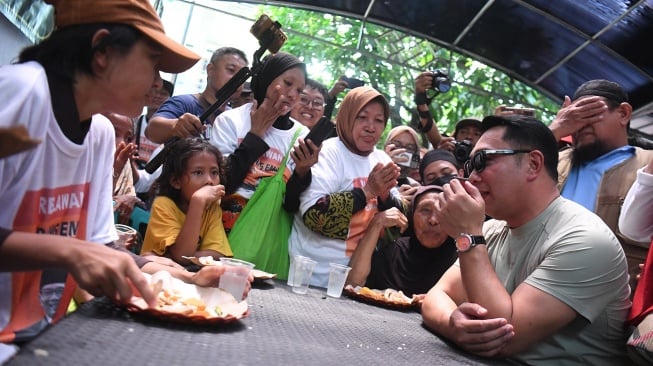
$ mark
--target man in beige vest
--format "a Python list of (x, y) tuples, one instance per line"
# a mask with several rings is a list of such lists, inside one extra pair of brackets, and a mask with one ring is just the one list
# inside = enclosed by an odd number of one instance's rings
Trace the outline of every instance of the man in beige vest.
[(631, 287), (633, 291), (636, 283), (636, 276), (639, 272), (638, 265), (645, 261), (649, 243), (638, 243), (624, 237), (619, 231), (617, 223), (623, 201), (636, 176), (636, 170), (647, 164), (653, 156), (653, 152), (628, 145), (628, 131), (632, 110), (626, 93), (619, 84), (605, 80), (592, 80), (583, 84), (576, 90), (573, 100), (567, 97), (550, 128), (558, 140), (566, 136), (572, 136), (573, 146), (560, 151), (558, 170), (558, 184), (562, 196), (581, 204), (601, 217), (616, 235), (623, 247), (628, 260)]

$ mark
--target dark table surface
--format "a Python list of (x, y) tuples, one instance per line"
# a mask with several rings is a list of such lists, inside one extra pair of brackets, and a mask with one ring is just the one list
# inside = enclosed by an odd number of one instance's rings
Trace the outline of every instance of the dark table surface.
[(173, 324), (132, 314), (112, 304), (107, 299), (98, 299), (84, 305), (24, 347), (7, 365), (200, 365), (387, 365), (502, 365), (501, 361), (478, 358), (466, 354), (447, 344), (424, 328), (420, 313), (391, 310), (355, 301), (344, 296), (338, 299), (325, 296), (325, 290), (311, 288), (306, 295), (294, 294), (284, 282), (270, 280), (254, 286), (248, 299), (250, 311), (249, 316), (234, 323), (210, 327), (190, 324)]

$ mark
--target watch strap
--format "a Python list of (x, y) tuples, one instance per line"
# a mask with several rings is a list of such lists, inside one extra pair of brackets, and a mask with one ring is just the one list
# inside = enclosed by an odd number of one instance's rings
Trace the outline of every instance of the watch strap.
[(416, 93), (414, 97), (414, 101), (416, 104), (417, 105), (430, 105), (431, 102), (433, 98), (431, 98), (427, 97), (426, 93)]
[(486, 244), (486, 241), (484, 236), (482, 235), (470, 235), (472, 239), (472, 244), (476, 245), (481, 244)]
[[(469, 238), (470, 242), (470, 244), (468, 248), (464, 249), (458, 249), (458, 245), (456, 245), (457, 251), (458, 253), (462, 253), (470, 251), (473, 248), (478, 245), (485, 245), (486, 243), (485, 237), (482, 235), (473, 235), (462, 233), (458, 236), (460, 237), (458, 238), (463, 237)], [(458, 240), (457, 238), (456, 241)]]

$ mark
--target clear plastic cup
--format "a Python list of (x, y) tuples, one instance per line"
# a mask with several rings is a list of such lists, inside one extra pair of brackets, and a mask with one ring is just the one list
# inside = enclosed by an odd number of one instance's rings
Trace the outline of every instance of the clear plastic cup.
[(295, 264), (299, 259), (303, 258), (307, 258), (307, 257), (299, 255), (295, 255), (291, 257), (290, 258), (290, 263), (287, 282), (288, 286), (289, 286), (293, 287), (298, 285), (297, 284), (295, 280)]
[(219, 259), (226, 271), (220, 276), (218, 287), (232, 294), (238, 301), (242, 300), (248, 280), (250, 274), (255, 265), (249, 262), (233, 258), (226, 258), (224, 257)]
[(330, 263), (330, 269), (327, 290), (327, 295), (331, 297), (339, 298), (341, 296), (348, 274), (351, 269), (351, 267), (335, 263)]
[(118, 239), (117, 244), (121, 246), (122, 247), (126, 247), (126, 244), (129, 239), (134, 237), (138, 234), (137, 230), (129, 226), (121, 224), (115, 224), (115, 227), (118, 235)]
[(311, 280), (312, 274), (317, 262), (309, 258), (304, 257), (302, 258), (298, 258), (295, 263), (294, 280), (295, 286), (292, 287), (292, 291), (298, 294), (306, 294)]

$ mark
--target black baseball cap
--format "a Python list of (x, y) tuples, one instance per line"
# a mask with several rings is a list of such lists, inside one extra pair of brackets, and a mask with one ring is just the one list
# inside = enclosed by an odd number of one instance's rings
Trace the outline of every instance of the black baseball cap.
[(629, 101), (628, 95), (621, 86), (617, 83), (601, 79), (584, 82), (576, 91), (572, 99), (575, 100), (584, 96), (599, 96), (604, 97), (609, 100), (618, 103), (618, 104)]
[(454, 137), (456, 137), (460, 129), (464, 127), (470, 127), (468, 126), (475, 127), (481, 130), (481, 122), (479, 119), (471, 118), (466, 118), (458, 121), (455, 126), (455, 130), (453, 134)]

